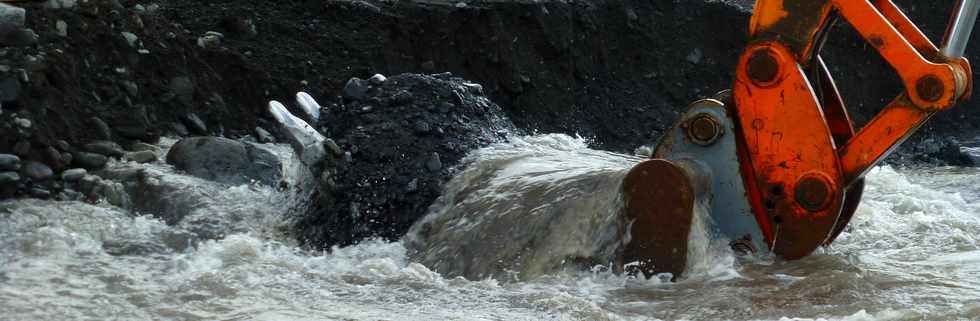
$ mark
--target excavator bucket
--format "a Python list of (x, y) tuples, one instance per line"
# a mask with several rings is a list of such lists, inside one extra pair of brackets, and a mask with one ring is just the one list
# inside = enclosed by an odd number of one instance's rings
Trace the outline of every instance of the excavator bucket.
[(727, 93), (723, 92), (715, 99), (706, 99), (694, 102), (659, 143), (651, 159), (634, 166), (625, 177), (622, 185), (625, 204), (625, 213), (629, 221), (629, 237), (623, 253), (623, 260), (628, 270), (643, 272), (647, 277), (661, 273), (670, 273), (676, 278), (685, 270), (687, 259), (687, 246), (692, 224), (701, 210), (712, 235), (727, 238), (735, 252), (748, 254), (768, 249), (747, 199), (741, 175), (734, 132), (734, 123), (726, 110)]
[(623, 181), (623, 186), (626, 216), (630, 222), (628, 227), (630, 240), (623, 254), (624, 265), (628, 273), (636, 275), (642, 273), (648, 278), (660, 273), (670, 273), (674, 276), (680, 276), (684, 270), (687, 259), (687, 245), (694, 213), (695, 199), (695, 189), (689, 173), (682, 167), (670, 161), (662, 159), (652, 159), (640, 163), (631, 169)]

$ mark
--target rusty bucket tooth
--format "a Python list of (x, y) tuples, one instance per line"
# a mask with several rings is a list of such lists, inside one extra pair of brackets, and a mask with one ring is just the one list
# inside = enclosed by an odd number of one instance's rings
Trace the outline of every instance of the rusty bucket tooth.
[(652, 159), (640, 163), (631, 169), (624, 179), (622, 187), (624, 195), (626, 215), (629, 220), (630, 241), (625, 246), (622, 259), (626, 265), (626, 272), (632, 274), (643, 273), (647, 279), (657, 274), (668, 272), (672, 274), (675, 280), (686, 269), (688, 238), (691, 228), (695, 198), (695, 192), (690, 179), (682, 167), (663, 159)]

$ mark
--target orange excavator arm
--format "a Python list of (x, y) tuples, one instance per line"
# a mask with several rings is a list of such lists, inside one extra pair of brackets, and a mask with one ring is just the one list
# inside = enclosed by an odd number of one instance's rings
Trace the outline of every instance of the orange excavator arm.
[[(863, 175), (913, 133), (936, 112), (948, 108), (969, 96), (972, 85), (970, 65), (961, 54), (976, 16), (976, 2), (962, 0), (957, 7), (943, 49), (938, 48), (889, 0), (757, 0), (749, 29), (749, 44), (738, 62), (733, 90), (734, 105), (727, 108), (735, 120), (739, 159), (747, 195), (760, 228), (773, 252), (789, 259), (799, 258), (832, 241), (849, 220), (860, 197)], [(906, 88), (868, 123), (855, 133), (845, 107), (819, 55), (819, 43), (837, 16), (846, 20), (893, 67)]]

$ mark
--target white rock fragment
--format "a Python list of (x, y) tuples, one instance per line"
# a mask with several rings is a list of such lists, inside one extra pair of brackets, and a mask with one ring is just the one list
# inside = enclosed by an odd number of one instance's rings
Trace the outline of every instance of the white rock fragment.
[(311, 126), (301, 119), (293, 115), (278, 101), (270, 101), (269, 106), (269, 111), (279, 124), (285, 127), (289, 135), (291, 140), (300, 142), (303, 145), (319, 144), (325, 140), (325, 137), (318, 132)]
[(74, 8), (77, 4), (77, 0), (49, 0), (45, 3), (45, 7), (51, 9), (70, 9)]
[(225, 36), (221, 33), (213, 31), (208, 31), (202, 36), (197, 39), (197, 45), (202, 48), (211, 49), (219, 47), (224, 37)]
[(130, 47), (135, 48), (137, 47), (138, 36), (133, 33), (129, 32), (121, 32), (121, 34), (125, 39), (129, 45)]
[(326, 138), (304, 121), (288, 112), (284, 105), (276, 101), (270, 101), (269, 106), (269, 111), (280, 124), (288, 139), (292, 148), (298, 155), (301, 162), (312, 170), (316, 170), (320, 165), (321, 161), (326, 155), (326, 151), (323, 143)]
[(371, 77), (367, 80), (373, 85), (380, 85), (384, 83), (387, 79), (384, 75), (378, 74), (376, 74)]
[(304, 92), (298, 92), (296, 95), (296, 99), (297, 103), (308, 117), (315, 122), (319, 120), (321, 113), (321, 106), (313, 97), (308, 94)]
[(32, 124), (30, 120), (23, 118), (14, 118), (13, 123), (22, 128), (27, 129), (31, 128)]
[(66, 22), (62, 20), (58, 20), (55, 24), (58, 35), (62, 37), (67, 37), (68, 35), (68, 26)]
[(25, 23), (26, 11), (25, 9), (6, 4), (0, 3), (0, 23), (11, 24), (22, 28)]
[(654, 149), (649, 146), (645, 145), (639, 147), (634, 150), (634, 155), (648, 158), (652, 157), (653, 153), (654, 153)]

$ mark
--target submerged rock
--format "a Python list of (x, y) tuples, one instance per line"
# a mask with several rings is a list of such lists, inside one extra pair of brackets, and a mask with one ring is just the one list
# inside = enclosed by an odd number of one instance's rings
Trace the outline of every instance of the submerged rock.
[(108, 160), (106, 156), (98, 154), (85, 152), (75, 152), (73, 158), (73, 163), (86, 169), (100, 169), (104, 167)]
[(34, 161), (28, 161), (22, 169), (22, 173), (27, 177), (31, 179), (36, 182), (45, 181), (53, 177), (54, 174), (52, 169), (48, 166), (42, 163)]
[(122, 147), (117, 143), (110, 141), (96, 141), (84, 145), (84, 149), (89, 152), (98, 154), (110, 157), (122, 157), (125, 153)]
[(64, 171), (61, 175), (63, 180), (67, 182), (72, 182), (77, 181), (84, 177), (87, 173), (87, 170), (80, 168), (73, 169), (69, 169)]
[(15, 171), (19, 170), (21, 166), (21, 161), (19, 157), (15, 155), (7, 154), (0, 154), (0, 170)]
[(125, 159), (129, 161), (140, 163), (146, 163), (153, 162), (157, 160), (157, 155), (153, 151), (146, 150), (140, 151), (132, 152), (125, 154)]
[(231, 184), (247, 184), (254, 180), (266, 185), (275, 186), (282, 177), (281, 161), (274, 153), (258, 145), (252, 144), (219, 137), (189, 137), (175, 143), (166, 156), (166, 162), (173, 165), (177, 168), (195, 176), (219, 182)]

